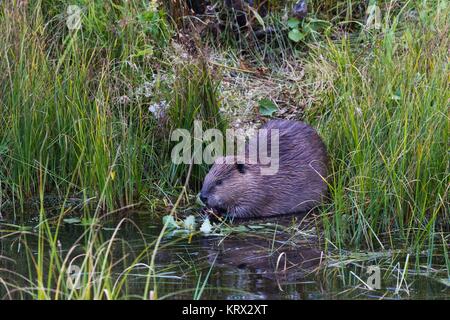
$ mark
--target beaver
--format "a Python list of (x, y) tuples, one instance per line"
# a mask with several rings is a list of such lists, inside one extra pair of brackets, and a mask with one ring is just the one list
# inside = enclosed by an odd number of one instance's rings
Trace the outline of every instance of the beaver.
[(273, 133), (278, 133), (279, 145), (278, 170), (275, 174), (262, 174), (261, 168), (265, 166), (260, 160), (252, 161), (248, 154), (249, 146), (253, 145), (259, 147), (258, 136), (252, 138), (247, 142), (245, 157), (233, 156), (218, 157), (205, 178), (200, 194), (200, 198), (204, 204), (218, 214), (236, 218), (265, 217), (284, 214), (305, 212), (315, 207), (323, 201), (327, 191), (327, 173), (328, 157), (325, 145), (315, 129), (302, 122), (291, 120), (271, 120), (260, 128), (267, 130), (267, 149), (271, 150), (272, 129), (279, 129)]

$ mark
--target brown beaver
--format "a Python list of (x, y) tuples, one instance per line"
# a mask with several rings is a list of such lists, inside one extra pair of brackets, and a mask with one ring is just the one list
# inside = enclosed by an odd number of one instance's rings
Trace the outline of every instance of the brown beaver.
[(268, 150), (270, 150), (272, 129), (278, 129), (279, 143), (278, 171), (273, 175), (261, 174), (262, 165), (259, 160), (251, 162), (248, 154), (249, 145), (258, 145), (258, 138), (253, 137), (247, 144), (245, 160), (235, 156), (218, 157), (205, 178), (200, 195), (201, 200), (206, 206), (218, 213), (237, 218), (264, 217), (282, 214), (302, 212), (309, 210), (321, 203), (327, 191), (327, 185), (326, 181), (328, 157), (325, 146), (317, 132), (310, 126), (302, 122), (290, 120), (270, 120), (261, 129), (267, 129)]

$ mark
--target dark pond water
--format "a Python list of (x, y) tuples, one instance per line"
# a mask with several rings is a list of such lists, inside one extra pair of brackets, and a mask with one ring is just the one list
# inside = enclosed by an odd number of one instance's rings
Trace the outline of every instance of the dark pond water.
[[(447, 273), (436, 272), (442, 265), (427, 265), (426, 257), (408, 257), (403, 253), (382, 252), (378, 253), (343, 253), (339, 256), (329, 251), (325, 253), (315, 237), (314, 224), (301, 222), (296, 216), (273, 220), (246, 222), (232, 226), (236, 230), (227, 235), (217, 236), (197, 235), (190, 237), (168, 232), (163, 238), (156, 257), (156, 282), (158, 298), (171, 299), (378, 299), (448, 299), (450, 295)], [(36, 257), (38, 248), (37, 237), (30, 228), (27, 235), (4, 223), (0, 225), (2, 239), (0, 244), (0, 298), (8, 298), (6, 284), (10, 284), (9, 291), (14, 287), (26, 286), (27, 282), (22, 277), (29, 279), (34, 275), (29, 255)], [(119, 262), (115, 265), (113, 275), (118, 275), (144, 250), (160, 235), (161, 225), (151, 225), (148, 221), (155, 220), (145, 215), (133, 215), (132, 219), (139, 227), (141, 234), (132, 223), (124, 223), (117, 235), (122, 241), (117, 241), (113, 253)], [(144, 264), (135, 266), (127, 277), (127, 286), (121, 298), (142, 298), (146, 282), (148, 269)], [(58, 235), (60, 255), (64, 255), (78, 242), (82, 248), (86, 240), (78, 238), (86, 228), (76, 224), (66, 223)], [(367, 267), (380, 266), (381, 281), (379, 290), (368, 290), (364, 284), (368, 279)], [(113, 235), (115, 223), (100, 229), (100, 237), (106, 241)], [(404, 279), (404, 263), (409, 260), (409, 270)], [(424, 270), (421, 258), (429, 270)]]

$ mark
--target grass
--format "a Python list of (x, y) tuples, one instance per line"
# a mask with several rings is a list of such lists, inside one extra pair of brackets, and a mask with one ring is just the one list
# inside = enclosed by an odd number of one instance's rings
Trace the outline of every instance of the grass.
[[(154, 238), (149, 242), (140, 227), (131, 232), (144, 235), (138, 241), (143, 247), (131, 256), (126, 254), (132, 245), (118, 236), (125, 225), (136, 226), (132, 220), (112, 218), (129, 209), (139, 207), (151, 212), (147, 224), (156, 225), (166, 210), (173, 214), (190, 205), (208, 167), (175, 165), (170, 162), (170, 131), (176, 128), (192, 129), (193, 121), (201, 118), (206, 126), (224, 128), (236, 120), (227, 110), (226, 84), (232, 83), (237, 117), (251, 109), (253, 98), (273, 98), (283, 111), (294, 104), (296, 118), (301, 118), (317, 127), (327, 145), (332, 160), (328, 202), (319, 211), (314, 229), (330, 265), (324, 271), (331, 281), (339, 277), (347, 287), (362, 285), (356, 270), (369, 261), (380, 263), (388, 278), (397, 277), (399, 293), (412, 275), (424, 269), (442, 279), (449, 276), (449, 180), (448, 57), (449, 5), (444, 1), (373, 1), (381, 10), (381, 24), (378, 30), (365, 25), (366, 1), (310, 1), (310, 16), (298, 26), (306, 37), (297, 44), (288, 39), (285, 12), (289, 7), (273, 1), (270, 15), (254, 18), (255, 27), (236, 37), (230, 22), (234, 17), (226, 16), (224, 33), (182, 36), (179, 28), (192, 26), (179, 2), (171, 2), (170, 7), (158, 6), (158, 2), (100, 1), (76, 1), (83, 9), (82, 29), (68, 30), (64, 11), (69, 2), (40, 0), (32, 2), (0, 2), (0, 216), (12, 223), (0, 226), (1, 236), (21, 243), (22, 265), (17, 273), (11, 264), (5, 269), (19, 284), (0, 275), (0, 285), (6, 289), (6, 297), (45, 299), (104, 299), (173, 297), (177, 292), (158, 292), (158, 284), (175, 266), (155, 267), (155, 258), (161, 249), (175, 246), (178, 240), (161, 242)], [(197, 299), (208, 292), (215, 260), (212, 266), (196, 270), (201, 261), (187, 262), (197, 278), (191, 287), (183, 289)], [(67, 245), (63, 254), (60, 242), (68, 220), (73, 215), (87, 222), (77, 242)], [(137, 295), (128, 295), (135, 268), (144, 268), (144, 285)], [(82, 269), (82, 291), (68, 285), (71, 278), (67, 271), (74, 263)], [(257, 40), (256, 35), (262, 24), (274, 30), (270, 36)], [(267, 235), (272, 240), (269, 252), (275, 254), (276, 233)], [(51, 215), (47, 202), (51, 196), (58, 200)], [(113, 227), (106, 239), (104, 227), (112, 222)], [(350, 273), (345, 261), (355, 263)], [(166, 234), (163, 227), (159, 240)], [(258, 94), (249, 95), (250, 88)], [(34, 199), (37, 206), (28, 205)]]
[(449, 99), (448, 74), (448, 15), (443, 12), (434, 15), (429, 11), (420, 18), (404, 18), (406, 12), (389, 18), (386, 14), (383, 31), (375, 32), (361, 32), (359, 41), (368, 41), (368, 46), (354, 50), (351, 41), (345, 36), (339, 41), (329, 41), (312, 49), (313, 67), (326, 83), (321, 102), (311, 109), (311, 119), (316, 119), (333, 157), (333, 179), (330, 188), (331, 215), (326, 215), (325, 222), (329, 238), (335, 239), (338, 247), (346, 243), (373, 248), (388, 246), (395, 247), (400, 241), (404, 247), (413, 247), (420, 250), (436, 241), (441, 242), (440, 232), (448, 232), (449, 213), (448, 208), (449, 165), (448, 148), (448, 103)]
[[(39, 172), (45, 171), (48, 176), (45, 187), (46, 193), (55, 193), (63, 199), (68, 196), (75, 196), (85, 202), (89, 199), (100, 199), (100, 193), (104, 193), (102, 208), (111, 210), (138, 202), (152, 182), (160, 180), (171, 174), (171, 183), (178, 179), (161, 161), (169, 162), (165, 154), (156, 155), (155, 150), (163, 146), (169, 135), (157, 138), (158, 120), (148, 111), (149, 105), (158, 103), (171, 93), (160, 85), (162, 77), (154, 67), (159, 62), (158, 52), (166, 47), (169, 24), (162, 14), (149, 8), (125, 3), (120, 8), (111, 2), (86, 2), (86, 25), (81, 29), (68, 33), (63, 18), (53, 17), (48, 24), (44, 21), (45, 15), (41, 10), (50, 4), (41, 1), (23, 8), (10, 4), (2, 4), (2, 30), (1, 66), (3, 77), (1, 84), (2, 110), (0, 141), (2, 160), (0, 175), (3, 187), (2, 192), (14, 208), (20, 207), (22, 214), (25, 200), (37, 193)], [(205, 100), (187, 101), (173, 100), (174, 108), (199, 108), (194, 103), (205, 103), (201, 116), (210, 117), (214, 115), (216, 89), (209, 74), (180, 74), (179, 82), (185, 77), (199, 77), (195, 89), (203, 91)], [(118, 38), (114, 34), (117, 21), (111, 18), (108, 13), (114, 8), (118, 10), (116, 19), (128, 20)], [(16, 30), (10, 27), (19, 21), (20, 25)], [(191, 96), (197, 92), (186, 92)]]
[[(175, 68), (175, 73), (176, 79), (173, 85), (173, 102), (168, 111), (168, 115), (171, 127), (171, 130), (180, 129), (186, 129), (193, 135), (194, 120), (202, 120), (202, 129), (205, 130), (212, 128), (216, 128), (224, 132), (226, 125), (226, 121), (219, 112), (220, 108), (219, 93), (218, 91), (220, 83), (212, 77), (204, 60), (201, 57), (199, 61), (189, 64), (184, 63)], [(188, 164), (172, 164), (170, 168), (170, 180), (172, 184), (180, 184), (184, 182), (189, 168)], [(208, 166), (199, 164), (194, 166), (192, 174), (189, 182), (192, 190), (200, 190), (203, 179), (208, 170)], [(193, 142), (192, 143), (191, 150), (195, 153)], [(172, 161), (168, 158), (167, 163)]]

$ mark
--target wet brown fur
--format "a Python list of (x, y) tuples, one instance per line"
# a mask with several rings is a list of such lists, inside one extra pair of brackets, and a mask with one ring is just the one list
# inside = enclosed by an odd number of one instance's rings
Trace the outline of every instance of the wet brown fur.
[[(320, 137), (314, 129), (305, 123), (289, 120), (272, 120), (265, 124), (261, 129), (267, 129), (270, 137), (271, 129), (279, 129), (279, 169), (275, 175), (261, 175), (260, 164), (249, 164), (248, 155), (245, 164), (238, 164), (236, 156), (219, 157), (205, 178), (201, 194), (208, 206), (232, 217), (244, 218), (255, 217), (262, 217), (307, 211), (321, 203), (327, 191), (326, 179), (328, 159), (326, 149)], [(258, 143), (256, 138), (251, 138), (249, 144)], [(224, 160), (232, 160), (231, 164), (224, 163)]]

